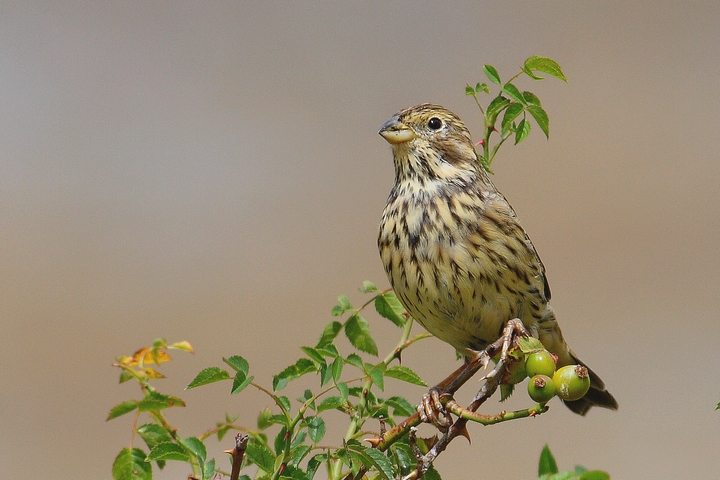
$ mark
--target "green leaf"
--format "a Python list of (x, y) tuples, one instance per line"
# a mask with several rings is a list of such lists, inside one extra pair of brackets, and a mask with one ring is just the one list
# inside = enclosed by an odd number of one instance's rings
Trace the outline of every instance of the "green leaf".
[(515, 385), (502, 384), (500, 387), (501, 396), (500, 401), (502, 402), (504, 401), (511, 396), (514, 390)]
[(210, 479), (214, 476), (215, 472), (215, 460), (214, 458), (204, 463), (203, 468), (203, 478), (206, 479)]
[(184, 446), (194, 454), (194, 456), (202, 462), (204, 462), (207, 457), (207, 452), (206, 448), (204, 444), (201, 440), (196, 437), (187, 437), (189, 438), (182, 439), (181, 442)]
[(369, 468), (375, 468), (380, 475), (380, 479), (389, 480), (395, 478), (395, 473), (391, 462), (383, 453), (376, 449), (365, 447), (361, 445), (351, 444), (348, 441), (348, 449), (358, 455), (358, 456), (364, 465)]
[(218, 367), (210, 367), (203, 370), (187, 385), (186, 389), (190, 389), (228, 379), (230, 378), (229, 373), (225, 370)]
[(423, 386), (428, 386), (419, 376), (419, 375), (409, 368), (404, 366), (394, 366), (389, 368), (385, 372), (385, 376), (393, 378), (416, 385)]
[(348, 400), (349, 393), (349, 389), (347, 383), (343, 382), (338, 382), (336, 385), (337, 388), (344, 402)]
[(276, 399), (278, 404), (283, 408), (285, 412), (289, 412), (291, 409), (291, 405), (289, 400), (288, 397), (284, 396), (278, 396)]
[(146, 453), (137, 448), (124, 448), (119, 453), (114, 460), (112, 468), (112, 475), (115, 480), (152, 480), (152, 465), (146, 461)]
[(348, 320), (345, 325), (345, 333), (351, 344), (357, 349), (363, 352), (376, 356), (378, 355), (378, 351), (377, 346), (370, 333), (368, 322), (358, 314), (353, 314)]
[(531, 114), (541, 129), (545, 134), (549, 140), (549, 119), (547, 114), (543, 108), (539, 106), (533, 105), (527, 106), (527, 111)]
[(242, 372), (246, 377), (249, 371), (249, 365), (246, 359), (238, 355), (227, 358), (223, 358), (223, 361), (236, 371)]
[(332, 378), (332, 368), (331, 368), (325, 363), (324, 363), (320, 365), (321, 387), (325, 386)]
[(315, 348), (318, 349), (331, 345), (338, 334), (342, 328), (342, 324), (338, 321), (334, 321), (325, 326), (322, 335)]
[(157, 424), (152, 423), (148, 423), (137, 428), (137, 432), (151, 450), (156, 444), (166, 442), (171, 442), (172, 438), (169, 432), (164, 428)]
[(375, 296), (375, 309), (381, 316), (389, 320), (399, 327), (403, 327), (405, 325), (407, 317), (405, 315), (406, 311), (398, 299), (394, 292), (386, 292)]
[(162, 442), (155, 445), (147, 457), (147, 461), (168, 460), (174, 460), (188, 462), (190, 459), (189, 455), (183, 447), (173, 442)]
[(273, 414), (271, 408), (264, 408), (259, 414), (257, 420), (257, 426), (259, 430), (263, 430), (270, 427), (274, 423), (272, 420)]
[(525, 139), (529, 134), (531, 129), (531, 125), (526, 119), (522, 119), (518, 124), (515, 135), (515, 145), (516, 145)]
[(486, 75), (490, 81), (496, 84), (500, 85), (501, 83), (500, 77), (496, 69), (490, 65), (487, 64), (483, 66), (483, 70)]
[(369, 375), (372, 380), (378, 387), (382, 391), (384, 391), (384, 375), (386, 367), (385, 363), (381, 363), (369, 369)]
[(291, 449), (297, 448), (299, 445), (303, 444), (307, 436), (307, 432), (301, 431), (296, 434), (296, 435), (294, 439), (292, 440), (291, 445)]
[(318, 416), (307, 418), (308, 434), (313, 443), (316, 444), (320, 442), (324, 436), (326, 431), (326, 426), (324, 420)]
[(238, 371), (234, 379), (232, 388), (231, 390), (231, 394), (237, 394), (248, 386), (253, 380), (255, 376), (251, 376), (246, 378), (242, 371)]
[(320, 364), (325, 363), (325, 358), (317, 349), (310, 347), (303, 346), (301, 349), (310, 359)]
[(338, 298), (338, 304), (333, 308), (331, 312), (333, 316), (339, 316), (346, 312), (346, 311), (350, 310), (354, 308), (346, 295), (340, 295)]
[(485, 117), (485, 124), (487, 128), (493, 127), (496, 121), (498, 115), (510, 104), (510, 100), (506, 98), (501, 96), (497, 96), (491, 101), (486, 110)]
[(429, 469), (427, 470), (423, 476), (423, 480), (442, 480), (440, 475), (435, 468), (434, 465), (430, 465)]
[(524, 106), (521, 104), (512, 102), (505, 111), (503, 118), (501, 122), (501, 129), (503, 133), (507, 132), (508, 128), (512, 125), (512, 123), (524, 110)]
[(526, 102), (524, 97), (520, 91), (511, 83), (506, 83), (502, 88), (502, 92), (509, 96), (513, 100), (518, 103), (525, 105)]
[(527, 337), (522, 337), (518, 338), (518, 346), (523, 354), (528, 354), (544, 350), (545, 349), (541, 342), (537, 339), (533, 337), (529, 336)]
[(588, 471), (581, 474), (578, 478), (578, 480), (610, 480), (610, 476), (607, 472), (596, 470)]
[(474, 89), (468, 84), (467, 83), (465, 90), (466, 95), (472, 95), (472, 96), (476, 95), (476, 93)]
[(363, 283), (359, 290), (363, 293), (369, 293), (376, 292), (378, 289), (376, 285), (372, 282), (365, 280), (367, 281), (363, 281)]
[(533, 56), (527, 59), (524, 64), (525, 69), (532, 71), (539, 71), (557, 78), (567, 83), (567, 80), (561, 69), (560, 65), (555, 61), (547, 57)]
[(247, 444), (246, 453), (247, 458), (265, 472), (272, 472), (275, 458), (271, 450), (265, 446), (254, 442)]
[(558, 469), (557, 464), (550, 450), (548, 445), (546, 444), (543, 448), (539, 459), (538, 476), (541, 476), (547, 474), (553, 474), (558, 473)]
[(384, 401), (384, 403), (394, 409), (393, 416), (398, 416), (407, 417), (413, 415), (416, 411), (415, 407), (408, 401), (404, 397), (394, 396)]
[(126, 382), (134, 378), (132, 374), (129, 372), (125, 370), (123, 370), (120, 375), (119, 379), (119, 383), (121, 384)]
[(291, 463), (297, 465), (304, 459), (311, 450), (311, 445), (301, 445), (294, 449), (291, 453), (292, 458)]
[(285, 445), (285, 437), (287, 433), (287, 429), (284, 425), (280, 430), (276, 436), (274, 440), (274, 449), (276, 455), (280, 455), (284, 449)]
[(342, 357), (337, 357), (334, 361), (332, 365), (332, 376), (333, 380), (337, 383), (340, 380), (343, 368), (344, 363)]
[(305, 358), (299, 358), (295, 364), (287, 367), (281, 372), (273, 377), (273, 390), (278, 391), (285, 387), (289, 381), (296, 379), (305, 374), (318, 371), (319, 369), (312, 360)]
[(129, 400), (120, 403), (112, 408), (106, 420), (107, 421), (118, 417), (131, 412), (138, 408), (139, 402), (135, 400)]
[(364, 371), (364, 364), (361, 357), (358, 355), (354, 353), (350, 354), (349, 354), (345, 361), (347, 363), (358, 368), (359, 369)]
[(318, 413), (322, 412), (327, 410), (338, 409), (342, 408), (343, 404), (343, 399), (339, 396), (331, 396), (326, 398), (318, 405), (317, 410)]
[(522, 94), (527, 104), (532, 105), (541, 106), (541, 103), (539, 99), (536, 95), (531, 92), (527, 91), (523, 91)]
[(315, 454), (308, 462), (306, 472), (309, 478), (312, 479), (317, 471), (319, 467), (323, 462), (327, 461), (327, 454)]
[(485, 83), (477, 83), (475, 89), (476, 92), (484, 92), (489, 94), (490, 92), (490, 90), (487, 84)]
[(155, 411), (176, 406), (184, 407), (185, 403), (179, 398), (174, 396), (162, 394), (158, 392), (149, 392), (144, 399), (139, 402), (138, 407), (140, 412), (151, 411)]

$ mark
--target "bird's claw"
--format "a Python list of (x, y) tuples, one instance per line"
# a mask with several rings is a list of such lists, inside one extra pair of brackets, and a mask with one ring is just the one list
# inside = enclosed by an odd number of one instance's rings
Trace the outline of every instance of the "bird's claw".
[(453, 421), (440, 399), (441, 393), (437, 390), (433, 388), (427, 393), (423, 395), (420, 405), (418, 406), (418, 410), (421, 420), (426, 423), (432, 423), (435, 427), (444, 432), (452, 425)]

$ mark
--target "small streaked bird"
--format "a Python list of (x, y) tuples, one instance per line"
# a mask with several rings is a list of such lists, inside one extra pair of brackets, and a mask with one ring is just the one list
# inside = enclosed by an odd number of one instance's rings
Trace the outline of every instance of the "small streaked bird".
[[(550, 291), (542, 262), (509, 203), (495, 187), (480, 163), (468, 129), (455, 114), (438, 105), (423, 104), (400, 111), (382, 126), (378, 133), (393, 147), (395, 180), (382, 216), (378, 244), (385, 271), (398, 298), (411, 315), (436, 337), (450, 344), (468, 359), (498, 339), (508, 320), (519, 318), (525, 326), (547, 349), (558, 357), (558, 367), (571, 364), (582, 364), (565, 342), (550, 303)], [(575, 413), (585, 415), (593, 405), (616, 410), (619, 406), (599, 377), (590, 370), (591, 389), (582, 399), (564, 402)]]

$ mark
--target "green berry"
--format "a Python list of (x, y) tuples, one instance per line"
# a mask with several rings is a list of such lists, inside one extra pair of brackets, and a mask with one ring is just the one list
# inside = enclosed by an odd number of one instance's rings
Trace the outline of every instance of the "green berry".
[(564, 400), (577, 400), (583, 397), (588, 391), (590, 387), (590, 380), (587, 368), (581, 365), (567, 365), (557, 370), (553, 377), (553, 383), (555, 383), (558, 397)]
[(526, 372), (529, 377), (533, 377), (537, 375), (544, 375), (550, 377), (554, 375), (556, 368), (555, 360), (548, 350), (541, 350), (528, 355), (525, 362)]
[(556, 393), (556, 386), (552, 379), (546, 375), (535, 375), (530, 380), (528, 384), (528, 394), (536, 402), (544, 404), (554, 397)]

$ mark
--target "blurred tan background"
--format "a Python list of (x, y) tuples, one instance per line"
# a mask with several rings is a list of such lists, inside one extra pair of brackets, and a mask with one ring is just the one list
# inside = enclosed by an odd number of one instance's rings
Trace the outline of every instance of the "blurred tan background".
[[(132, 384), (119, 385), (112, 360), (160, 337), (192, 342), (196, 355), (176, 355), (159, 387), (187, 399), (188, 408), (168, 414), (184, 436), (199, 434), (228, 412), (250, 427), (267, 400), (252, 390), (230, 398), (227, 384), (185, 392), (181, 390), (199, 370), (235, 353), (247, 357), (258, 382), (270, 386), (271, 376), (300, 356), (299, 346), (315, 344), (338, 294), (345, 293), (358, 305), (364, 298), (356, 289), (365, 278), (387, 286), (376, 249), (376, 229), (393, 177), (390, 148), (375, 132), (398, 109), (430, 100), (458, 112), (478, 138), (482, 120), (463, 86), (485, 80), (480, 66), (490, 62), (507, 79), (529, 55), (546, 55), (559, 61), (570, 81), (520, 82), (539, 95), (552, 120), (549, 143), (536, 128), (527, 143), (505, 149), (496, 160), (494, 181), (512, 202), (545, 262), (560, 323), (572, 347), (604, 378), (622, 406), (618, 413), (596, 410), (581, 419), (554, 402), (548, 415), (489, 428), (471, 426), (473, 445), (459, 439), (437, 462), (446, 479), (531, 479), (541, 447), (548, 441), (562, 470), (578, 464), (608, 470), (614, 478), (717, 478), (720, 429), (719, 387), (720, 171), (717, 130), (720, 123), (720, 11), (715, 2), (470, 2), (457, 4), (294, 2), (62, 2), (1, 2), (0, 11), (0, 466), (5, 476), (45, 478), (109, 478), (114, 455), (131, 439), (131, 416), (105, 423), (110, 407), (140, 394)], [(403, 359), (432, 384), (456, 366), (451, 347), (430, 339)], [(382, 350), (394, 345), (397, 333), (384, 320), (369, 316)], [(187, 469), (172, 463), (158, 478), (187, 478)], [(424, 389), (399, 384), (393, 391), (418, 400)], [(212, 452), (226, 469), (225, 443)], [(473, 395), (477, 382), (464, 388), (463, 399)]]

